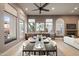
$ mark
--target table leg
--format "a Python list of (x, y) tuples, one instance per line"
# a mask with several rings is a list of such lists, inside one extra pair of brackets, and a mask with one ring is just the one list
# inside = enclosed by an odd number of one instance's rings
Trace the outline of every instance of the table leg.
[(34, 51), (34, 55), (36, 55), (36, 51)]
[(49, 53), (48, 52), (47, 50), (47, 57)]
[(45, 51), (43, 52), (44, 54), (45, 56)]
[(24, 52), (22, 50), (22, 56), (24, 56)]
[(56, 57), (57, 55), (57, 45), (56, 47)]

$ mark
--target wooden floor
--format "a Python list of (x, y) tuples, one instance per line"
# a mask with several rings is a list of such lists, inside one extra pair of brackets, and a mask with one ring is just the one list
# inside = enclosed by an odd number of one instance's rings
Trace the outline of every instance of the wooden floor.
[(58, 49), (64, 54), (61, 55), (68, 56), (79, 56), (79, 50), (63, 42), (63, 39), (59, 38), (58, 37), (55, 41), (57, 42)]
[[(56, 38), (55, 41), (57, 42), (58, 52), (58, 56), (79, 56), (79, 50), (76, 49), (69, 45), (65, 43), (64, 43), (62, 38)], [(21, 41), (21, 42), (9, 49), (5, 52), (0, 55), (4, 56), (22, 56), (22, 48), (23, 44), (28, 43), (28, 41)]]

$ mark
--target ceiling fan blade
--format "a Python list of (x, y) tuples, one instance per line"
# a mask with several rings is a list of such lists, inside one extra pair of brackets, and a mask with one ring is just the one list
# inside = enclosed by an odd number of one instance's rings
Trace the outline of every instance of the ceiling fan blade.
[(45, 3), (42, 7), (43, 8), (47, 6), (48, 4), (49, 3)]
[(50, 11), (47, 9), (41, 9), (44, 11)]
[(35, 6), (39, 8), (39, 7), (35, 2), (34, 4)]
[(31, 11), (36, 11), (40, 9), (35, 9)]

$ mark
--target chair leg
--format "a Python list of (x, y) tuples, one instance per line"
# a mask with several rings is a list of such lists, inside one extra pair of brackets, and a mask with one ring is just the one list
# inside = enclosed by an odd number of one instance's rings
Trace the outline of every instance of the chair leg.
[(47, 57), (49, 54), (47, 50), (47, 52)]
[(36, 55), (36, 52), (34, 50), (34, 55)]
[(56, 47), (56, 57), (57, 55), (57, 45)]
[(39, 56), (41, 54), (39, 50)]
[(57, 55), (57, 50), (56, 52), (56, 57)]
[(24, 52), (22, 50), (22, 56), (24, 56)]
[(30, 55), (30, 50), (29, 52), (29, 57)]
[(43, 52), (44, 54), (45, 56), (45, 51)]

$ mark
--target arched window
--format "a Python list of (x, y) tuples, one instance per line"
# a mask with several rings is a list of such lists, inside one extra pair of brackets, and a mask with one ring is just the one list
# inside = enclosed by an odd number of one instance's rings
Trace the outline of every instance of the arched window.
[(62, 18), (58, 18), (56, 21), (56, 35), (59, 36), (63, 36), (64, 34), (64, 20)]

